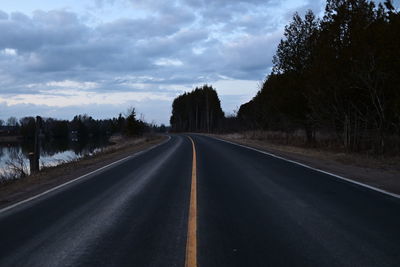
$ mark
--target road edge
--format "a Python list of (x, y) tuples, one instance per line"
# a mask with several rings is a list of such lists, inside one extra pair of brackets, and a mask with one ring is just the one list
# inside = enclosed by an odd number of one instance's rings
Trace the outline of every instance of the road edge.
[(272, 153), (255, 148), (230, 141), (219, 138), (214, 136), (204, 135), (202, 135), (212, 138), (216, 140), (234, 145), (255, 151), (284, 161), (304, 167), (330, 176), (335, 178), (367, 189), (398, 199), (400, 199), (400, 195), (398, 194), (387, 191), (370, 185), (355, 181), (355, 180), (348, 178), (317, 168), (310, 166), (309, 165), (292, 160), (282, 157)]
[(26, 199), (22, 200), (10, 205), (0, 209), (0, 214), (1, 214), (19, 206), (26, 203), (39, 198), (45, 195), (58, 190), (66, 186), (88, 177), (100, 171), (102, 171), (111, 167), (117, 164), (145, 153), (170, 141), (172, 136), (168, 135), (167, 134), (167, 139), (160, 143), (150, 147), (144, 150), (140, 151), (121, 159), (115, 161), (97, 169), (73, 179), (59, 185), (57, 185), (45, 191), (30, 197)]

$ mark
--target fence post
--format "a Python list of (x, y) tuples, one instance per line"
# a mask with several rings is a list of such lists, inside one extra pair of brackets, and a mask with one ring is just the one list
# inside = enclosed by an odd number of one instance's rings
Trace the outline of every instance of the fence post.
[(30, 170), (31, 174), (33, 174), (39, 172), (39, 168), (40, 150), (40, 137), (42, 120), (40, 116), (37, 116), (36, 118), (35, 137), (34, 152), (29, 153), (30, 166)]

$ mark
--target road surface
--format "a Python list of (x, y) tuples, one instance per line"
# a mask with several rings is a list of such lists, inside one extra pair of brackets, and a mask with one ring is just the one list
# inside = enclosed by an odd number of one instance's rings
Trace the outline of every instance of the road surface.
[(146, 152), (133, 156), (44, 195), (0, 213), (0, 266), (182, 266), (194, 264), (201, 267), (210, 266), (400, 266), (400, 200), (304, 167), (245, 148), (200, 135), (190, 135), (194, 143), (186, 135), (172, 135), (170, 140)]

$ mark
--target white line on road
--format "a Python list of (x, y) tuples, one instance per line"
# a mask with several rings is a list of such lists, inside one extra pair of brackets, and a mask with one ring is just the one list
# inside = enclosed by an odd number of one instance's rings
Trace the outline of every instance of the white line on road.
[(217, 140), (238, 146), (252, 150), (272, 157), (286, 161), (315, 171), (326, 174), (345, 181), (372, 190), (395, 198), (400, 199), (400, 195), (398, 194), (392, 193), (382, 189), (362, 183), (353, 180), (345, 177), (328, 172), (317, 168), (312, 167), (308, 165), (292, 160), (287, 159), (277, 155), (251, 147), (239, 144), (229, 141), (225, 140), (215, 137), (210, 137)]
[(116, 164), (127, 160), (136, 157), (149, 151), (168, 142), (171, 138), (172, 137), (168, 136), (168, 139), (159, 144), (158, 144), (147, 149), (126, 157), (111, 163), (107, 165), (74, 179), (57, 186), (54, 187), (41, 193), (21, 201), (6, 207), (2, 209), (0, 209), (0, 214), (12, 209), (25, 203), (29, 202), (59, 189), (84, 178), (93, 174), (100, 171), (110, 167)]

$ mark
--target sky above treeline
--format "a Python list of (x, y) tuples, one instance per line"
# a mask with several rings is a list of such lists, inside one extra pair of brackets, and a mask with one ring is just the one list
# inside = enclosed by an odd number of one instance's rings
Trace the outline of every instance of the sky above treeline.
[(326, 0), (151, 0), (57, 0), (0, 0), (0, 120), (13, 116), (20, 117), (38, 115), (70, 120), (76, 114), (87, 114), (95, 118), (110, 118), (124, 112), (131, 106), (136, 107), (138, 114), (142, 113), (147, 122), (163, 123), (168, 124), (173, 100), (176, 96), (203, 84), (212, 85), (219, 93), (223, 110), (227, 114), (232, 114), (239, 106), (253, 97), (258, 90), (261, 83), (271, 69), (273, 56), (284, 29), (296, 11), (303, 14), (309, 9), (322, 16)]

